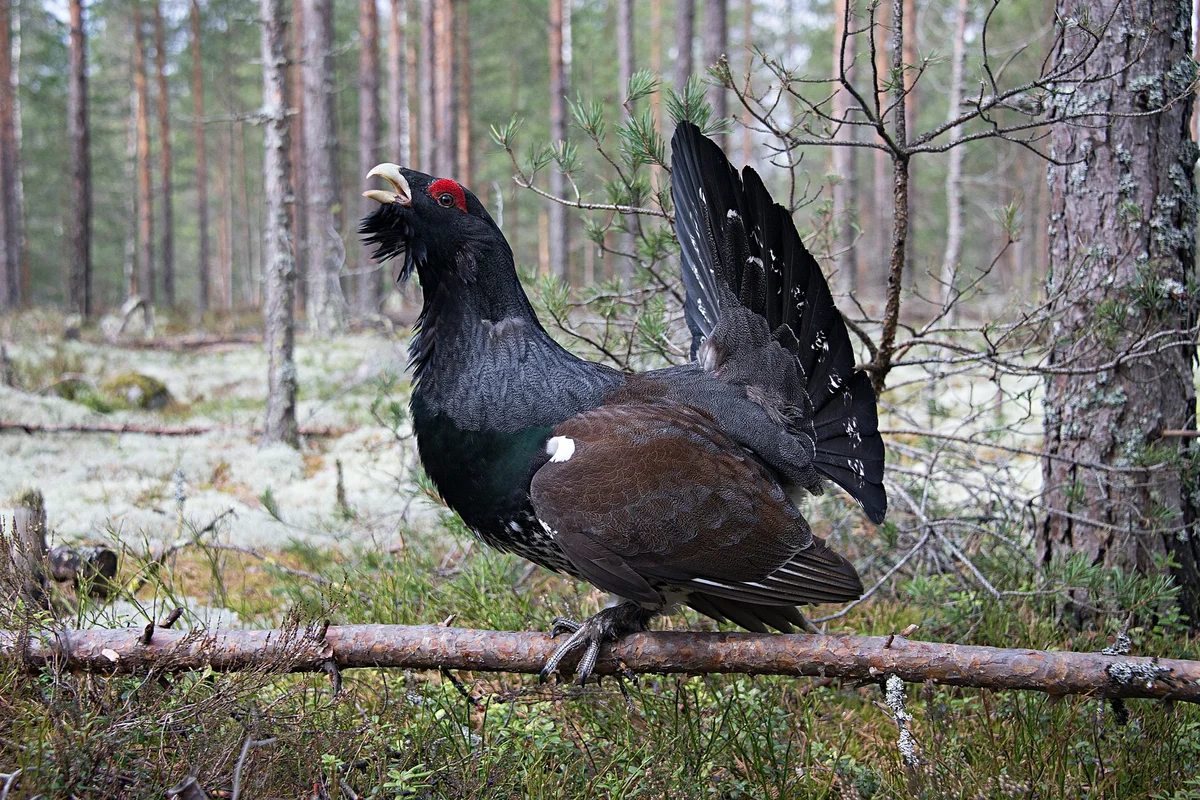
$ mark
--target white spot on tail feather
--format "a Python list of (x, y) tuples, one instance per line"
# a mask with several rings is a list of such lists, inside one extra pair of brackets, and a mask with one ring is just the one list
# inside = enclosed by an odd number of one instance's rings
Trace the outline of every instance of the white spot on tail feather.
[(727, 219), (737, 219), (739, 215), (737, 211), (733, 209), (729, 209), (727, 212)]
[(575, 451), (575, 443), (571, 438), (563, 436), (554, 436), (549, 439), (546, 444), (546, 451), (550, 458), (551, 463), (559, 463), (568, 461), (573, 455)]

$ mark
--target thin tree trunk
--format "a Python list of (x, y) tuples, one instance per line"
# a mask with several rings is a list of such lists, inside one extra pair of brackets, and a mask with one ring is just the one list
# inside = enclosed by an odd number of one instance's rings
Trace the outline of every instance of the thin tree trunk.
[(406, 166), (411, 163), (410, 144), (410, 126), (407, 57), (408, 57), (407, 34), (408, 22), (407, 18), (408, 0), (391, 0), (388, 31), (388, 53), (387, 57), (388, 75), (388, 158)]
[(12, 40), (10, 84), (12, 95), (12, 125), (10, 131), (10, 150), (13, 160), (11, 193), (10, 197), (12, 226), (17, 233), (13, 245), (13, 256), (18, 266), (18, 295), (23, 306), (31, 303), (31, 263), (25, 256), (27, 249), (26, 235), (27, 231), (24, 221), (24, 195), (22, 149), (22, 107), (19, 90), (22, 48), (21, 19), (21, 0), (14, 0), (12, 7)]
[[(886, 279), (889, 269), (888, 247), (889, 233), (894, 226), (892, 216), (891, 172), (888, 153), (876, 148), (873, 152), (873, 190), (870, 229), (873, 233), (872, 249), (874, 256), (871, 265), (875, 279), (870, 283), (877, 287), (880, 279)], [(888, 22), (888, 3), (880, 3), (876, 16), (876, 25), (871, 34), (875, 39), (876, 62), (874, 71), (878, 76), (878, 85), (874, 86), (880, 108), (887, 107), (886, 85), (891, 68), (888, 62), (887, 48), (889, 43), (886, 33)]]
[[(653, 74), (661, 77), (663, 72), (662, 55), (662, 0), (651, 0), (650, 7), (650, 28), (649, 32), (650, 44), (650, 69)], [(662, 113), (662, 91), (655, 91), (650, 97), (652, 116), (656, 129), (661, 131), (663, 126)], [(655, 172), (656, 178), (659, 171), (656, 167)]]
[(201, 20), (198, 0), (191, 0), (190, 13), (192, 56), (192, 81), (193, 133), (196, 156), (196, 176), (198, 235), (198, 258), (197, 267), (199, 284), (198, 309), (201, 315), (207, 312), (211, 295), (209, 254), (207, 165), (204, 118), (204, 89), (201, 41)]
[[(943, 309), (948, 309), (954, 297), (954, 286), (962, 251), (963, 227), (963, 206), (962, 171), (965, 148), (960, 146), (949, 150), (946, 183), (947, 224), (947, 239), (941, 267), (940, 286), (940, 301)], [(963, 92), (966, 44), (965, 40), (970, 0), (958, 0), (956, 14), (948, 104), (948, 119), (952, 121), (959, 115)], [(948, 141), (953, 144), (962, 139), (962, 125), (951, 128)]]
[(695, 22), (695, 0), (677, 0), (675, 12), (675, 37), (677, 52), (675, 64), (675, 85), (676, 91), (682, 93), (693, 71), (693, 45)]
[(297, 377), (293, 355), (294, 333), (294, 267), (291, 224), (287, 205), (291, 170), (289, 159), (289, 124), (287, 114), (287, 41), (284, 15), (285, 0), (261, 0), (262, 50), (264, 92), (263, 115), (265, 121), (264, 194), (266, 213), (263, 248), (266, 267), (264, 320), (265, 328), (264, 338), (269, 358), (268, 377), (268, 401), (263, 438), (263, 442), (281, 442), (297, 448), (299, 443), (296, 416)]
[[(616, 0), (616, 29), (619, 89), (618, 102), (622, 104), (621, 114), (624, 122), (632, 110), (626, 102), (629, 84), (635, 69), (634, 12), (634, 0)], [(620, 258), (620, 274), (622, 285), (628, 286), (632, 284), (637, 262), (633, 256), (636, 252), (636, 243), (635, 232), (638, 220), (631, 216), (624, 216), (620, 223), (626, 230), (620, 237), (620, 249), (629, 256)]]
[[(126, 191), (124, 195), (124, 218), (128, 224), (124, 243), (122, 283), (123, 298), (127, 300), (136, 294), (137, 272), (137, 248), (136, 191)], [(123, 166), (123, 185), (131, 187), (136, 185), (137, 156), (137, 93), (131, 84), (129, 92), (129, 111), (126, 124), (125, 160)], [(130, 62), (130, 82), (132, 85), (132, 63)]]
[(240, 118), (233, 123), (232, 136), (237, 191), (234, 200), (234, 209), (235, 217), (240, 223), (243, 254), (240, 273), (243, 291), (243, 300), (245, 305), (255, 307), (259, 306), (260, 274), (256, 267), (258, 262), (255, 257), (255, 245), (251, 222), (252, 211), (250, 206), (247, 182), (249, 178), (245, 148), (245, 124)]
[[(220, 276), (223, 308), (231, 311), (235, 306), (235, 298), (233, 277), (234, 245), (233, 179), (228, 158), (220, 158), (218, 162), (218, 170), (217, 175), (222, 205), (222, 212), (219, 216), (218, 239), (221, 256), (221, 265)], [(222, 152), (228, 154), (232, 148), (231, 125), (222, 125), (224, 137)]]
[(457, 156), (455, 129), (457, 104), (456, 99), (454, 45), (454, 21), (456, 10), (454, 0), (434, 0), (434, 84), (433, 88), (434, 130), (433, 174), (442, 177), (455, 177), (457, 172), (455, 161)]
[(70, 309), (86, 318), (93, 313), (91, 257), (92, 201), (90, 148), (90, 132), (88, 115), (86, 50), (86, 36), (83, 0), (70, 0), (69, 7), (70, 32), (69, 37), (68, 114), (68, 137), (70, 141), (70, 163), (72, 198), (68, 278)]
[[(382, 134), (379, 106), (379, 72), (378, 17), (376, 0), (359, 0), (359, 32), (360, 46), (358, 95), (359, 109), (359, 175), (363, 176), (382, 160), (379, 156), (379, 143)], [(382, 286), (378, 266), (371, 257), (371, 248), (361, 243), (358, 249), (357, 305), (360, 312), (376, 312), (380, 304)], [(378, 204), (366, 198), (361, 198), (361, 209), (363, 216), (371, 213)]]
[(292, 114), (289, 119), (290, 137), (290, 154), (292, 190), (292, 206), (294, 227), (293, 248), (295, 278), (294, 282), (296, 313), (303, 314), (307, 307), (308, 282), (307, 223), (307, 181), (302, 166), (305, 162), (306, 143), (304, 129), (304, 91), (302, 74), (304, 31), (303, 0), (292, 0), (292, 22), (290, 34), (292, 43), (293, 63), (289, 80)]
[(20, 279), (21, 275), (20, 227), (13, 213), (14, 205), (12, 198), (15, 182), (17, 161), (14, 135), (15, 121), (14, 98), (11, 81), (11, 10), (8, 0), (0, 0), (0, 215), (4, 216), (0, 229), (0, 243), (3, 247), (4, 268), (3, 273), (5, 306), (14, 308), (21, 305)]
[[(907, 261), (909, 230), (909, 155), (893, 155), (892, 160), (892, 232), (886, 286), (884, 316), (878, 345), (870, 374), (875, 395), (882, 394), (888, 374), (891, 370), (899, 319), (901, 293)], [(908, 0), (893, 0), (891, 37), (892, 75), (903, 71), (904, 4)], [(907, 146), (907, 97), (902, 86), (897, 86), (896, 97), (890, 100), (894, 106), (893, 139), (902, 153)]]
[(472, 72), (469, 18), (469, 0), (454, 0), (455, 9), (456, 73), (457, 101), (456, 105), (457, 157), (457, 165), (456, 174), (460, 182), (470, 187), (474, 184), (472, 149), (471, 120), (472, 96)]
[(435, 103), (434, 90), (435, 56), (434, 5), (444, 0), (420, 0), (420, 67), (418, 74), (420, 106), (418, 146), (418, 169), (428, 173), (434, 173), (438, 169), (434, 162), (435, 142)]
[[(704, 17), (704, 69), (712, 68), (727, 56), (728, 44), (728, 0), (705, 0)], [(713, 111), (713, 119), (722, 120), (728, 116), (727, 89), (715, 82), (709, 88), (708, 99)], [(716, 136), (716, 141), (724, 147), (727, 143), (727, 135)]]
[[(1190, 19), (1174, 5), (1138, 0), (1119, 9), (1147, 22), (1171, 18), (1175, 25), (1144, 24), (1101, 37), (1088, 62), (1087, 74), (1114, 76), (1100, 85), (1061, 85), (1063, 99), (1087, 88), (1095, 113), (1108, 115), (1101, 124), (1055, 125), (1050, 151), (1067, 165), (1052, 168), (1050, 296), (1057, 318), (1045, 398), (1045, 450), (1054, 456), (1043, 461), (1045, 516), (1039, 551), (1044, 562), (1076, 556), (1109, 568), (1163, 575), (1169, 556), (1183, 614), (1200, 627), (1200, 539), (1196, 527), (1197, 512), (1194, 439), (1159, 437), (1164, 429), (1196, 429), (1193, 359), (1195, 354), (1195, 303), (1186, 296), (1196, 262), (1195, 164), (1197, 149), (1189, 133), (1194, 96), (1174, 81), (1178, 66), (1190, 59)], [(1115, 11), (1115, 1), (1058, 0), (1055, 11), (1058, 20), (1085, 14), (1105, 20)], [(1149, 355), (1121, 359), (1149, 336), (1158, 336)], [(1121, 311), (1121, 325), (1097, 324), (1104, 307)], [(1142, 97), (1152, 114), (1125, 114), (1133, 97)], [(1161, 92), (1157, 97), (1138, 88), (1152, 80)], [(1119, 467), (1116, 471), (1087, 468), (1089, 462)], [(1134, 69), (1127, 68), (1130, 51), (1140, 54)], [(1146, 298), (1146, 286), (1157, 287), (1158, 297)], [(1140, 469), (1139, 465), (1160, 462), (1158, 469)], [(1078, 42), (1069, 34), (1063, 48)]]
[[(566, 95), (569, 90), (565, 70), (565, 32), (564, 3), (568, 0), (550, 0), (549, 7), (550, 116), (551, 147), (562, 148), (567, 140), (567, 124)], [(568, 253), (568, 237), (566, 209), (562, 204), (547, 200), (547, 231), (548, 247), (546, 257), (546, 266), (550, 273), (565, 280), (569, 274)], [(551, 165), (549, 173), (549, 192), (556, 197), (563, 197), (566, 187), (565, 178), (555, 164)]]
[[(903, 0), (902, 35), (902, 46), (904, 67), (903, 76), (903, 83), (906, 94), (905, 111), (907, 129), (913, 129), (919, 106), (917, 101), (916, 80), (919, 56), (917, 47), (916, 24), (917, 20), (915, 0)], [(911, 161), (907, 164), (910, 208), (919, 208), (919, 201), (913, 203), (911, 194), (915, 194), (917, 185), (913, 176), (913, 165)], [(906, 269), (905, 274), (905, 287), (912, 289), (917, 289), (918, 269)], [(906, 239), (905, 261), (910, 264), (913, 262), (914, 237), (910, 235)], [(912, 220), (910, 216), (907, 223), (911, 230)]]
[(304, 0), (305, 40), (303, 74), (304, 82), (306, 166), (308, 213), (309, 319), (318, 334), (329, 335), (344, 328), (345, 310), (339, 277), (344, 254), (334, 214), (336, 205), (340, 203), (337, 185), (336, 160), (336, 122), (334, 98), (332, 0)]
[(136, 291), (146, 303), (152, 305), (156, 298), (153, 232), (154, 227), (149, 110), (149, 96), (146, 75), (146, 67), (141, 0), (133, 0), (133, 22), (134, 86), (137, 96), (137, 132), (138, 262), (139, 267)]
[[(852, 146), (833, 146), (832, 151), (833, 173), (838, 177), (832, 192), (832, 213), (834, 261), (838, 272), (838, 285), (845, 294), (857, 293), (858, 285), (854, 203), (857, 197), (856, 163), (857, 148)], [(834, 73), (839, 79), (843, 73), (850, 84), (854, 83), (855, 38), (847, 33), (854, 28), (853, 17), (847, 18), (852, 9), (851, 0), (836, 0), (834, 4)], [(833, 116), (840, 120), (850, 119), (854, 105), (849, 91), (836, 83), (832, 103)], [(853, 142), (857, 129), (854, 125), (843, 125), (836, 131), (835, 140)]]
[(160, 140), (160, 179), (162, 207), (161, 265), (163, 278), (164, 300), (168, 307), (174, 307), (176, 303), (173, 228), (172, 167), (172, 154), (170, 134), (170, 100), (168, 86), (166, 60), (166, 41), (160, 0), (154, 0), (154, 31), (158, 105), (158, 117)]

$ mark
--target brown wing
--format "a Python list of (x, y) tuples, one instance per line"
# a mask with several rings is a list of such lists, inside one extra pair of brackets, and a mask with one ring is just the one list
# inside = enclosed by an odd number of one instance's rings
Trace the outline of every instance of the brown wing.
[[(719, 430), (708, 416), (693, 408), (668, 402), (611, 405), (584, 413), (557, 426), (547, 448), (556, 451), (532, 479), (532, 499), (535, 512), (581, 575), (598, 587), (641, 602), (661, 603), (660, 589), (667, 587), (746, 604), (775, 607), (858, 597), (862, 588), (852, 566), (813, 537), (805, 520), (788, 499), (776, 478), (758, 459)], [(745, 624), (717, 602), (698, 610)]]

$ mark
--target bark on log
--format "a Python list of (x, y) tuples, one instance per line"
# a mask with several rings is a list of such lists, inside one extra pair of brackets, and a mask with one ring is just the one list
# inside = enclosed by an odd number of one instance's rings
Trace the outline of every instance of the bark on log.
[[(630, 635), (603, 653), (594, 672), (613, 675), (624, 667), (635, 673), (722, 673), (806, 676), (876, 681), (893, 674), (908, 682), (994, 689), (1041, 691), (1053, 695), (1077, 694), (1111, 698), (1153, 698), (1200, 702), (1200, 662), (1086, 653), (1008, 649), (914, 641), (898, 636), (879, 637), (729, 633), (655, 632)], [(178, 672), (210, 668), (219, 672), (261, 667), (282, 672), (316, 672), (333, 663), (340, 668), (456, 669), (489, 672), (538, 673), (558, 644), (546, 634), (458, 629), (438, 626), (356, 625), (329, 627), (325, 631), (223, 630), (182, 632), (148, 628), (49, 631), (29, 633), (0, 630), (0, 658), (20, 658), (29, 670), (55, 665), (70, 669), (104, 673)], [(573, 668), (574, 658), (563, 666)]]

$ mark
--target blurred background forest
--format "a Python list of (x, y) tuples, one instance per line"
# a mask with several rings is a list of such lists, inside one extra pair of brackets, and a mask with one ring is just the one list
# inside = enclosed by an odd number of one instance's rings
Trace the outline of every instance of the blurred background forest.
[[(366, 168), (385, 160), (456, 177), (478, 195), (502, 223), (521, 265), (562, 273), (575, 287), (620, 274), (621, 267), (589, 241), (580, 215), (566, 216), (566, 264), (550, 258), (550, 204), (514, 186), (512, 165), (488, 133), (519, 116), (522, 145), (552, 141), (549, 39), (561, 35), (563, 96), (597, 102), (610, 119), (619, 120), (629, 73), (647, 69), (678, 88), (689, 73), (703, 79), (720, 53), (736, 76), (764, 71), (755, 49), (800, 76), (830, 76), (844, 5), (838, 2), (633, 2), (631, 24), (621, 29), (618, 2), (561, 3), (561, 32), (552, 32), (545, 4), (397, 0), (380, 4), (324, 3), (332, 23), (329, 74), (334, 101), (335, 217), (351, 272), (361, 257), (355, 234)], [(93, 212), (92, 265), (95, 309), (118, 307), (129, 294), (143, 259), (153, 264), (156, 305), (187, 310), (257, 307), (262, 294), (263, 132), (259, 5), (253, 2), (99, 2), (84, 4)], [(76, 215), (67, 134), (71, 11), (66, 4), (13, 0), (10, 10), (24, 229), (19, 304), (68, 306), (72, 221)], [(1019, 209), (1024, 233), (987, 278), (973, 304), (1039, 288), (1047, 271), (1046, 219), (1049, 200), (1044, 161), (1021, 147), (998, 147), (987, 141), (965, 148), (959, 179), (966, 201), (962, 242), (964, 263), (988, 264), (1005, 239), (995, 216), (1007, 206)], [(891, 223), (891, 175), (882, 153), (865, 149), (839, 161), (836, 149), (800, 147), (804, 184), (793, 204), (820, 257), (851, 246), (858, 295), (868, 303), (882, 300)], [(978, 37), (987, 12), (992, 52), (1018, 80), (1035, 75), (1053, 39), (1051, 3), (1013, 0), (990, 12), (990, 4), (967, 4), (967, 75), (979, 75)], [(910, 2), (910, 62), (929, 59), (909, 101), (910, 124), (927, 127), (947, 119), (957, 2)], [(925, 157), (913, 169), (910, 286), (933, 298), (938, 292), (926, 273), (939, 273), (947, 239), (947, 158)], [(790, 173), (772, 168), (762, 126), (731, 125), (727, 141), (734, 160), (757, 166), (774, 189), (785, 186)], [(584, 199), (605, 200), (602, 180), (613, 178), (613, 168), (588, 147), (579, 150)], [(834, 180), (846, 182), (852, 239), (840, 245), (832, 230)], [(289, 56), (296, 65), (305, 22), (299, 1), (289, 11)], [(671, 126), (659, 91), (643, 100), (668, 136)], [(291, 107), (301, 118), (305, 112), (299, 68), (293, 65)], [(722, 91), (728, 115), (743, 117), (733, 91)], [(626, 65), (616, 57), (622, 37), (632, 40)], [(293, 136), (293, 162), (304, 165), (300, 150), (302, 136)], [(149, 196), (138, 193), (141, 169), (149, 174)], [(709, 44), (716, 25), (725, 25), (721, 45)], [(422, 25), (436, 13), (449, 17), (444, 24)], [(569, 139), (586, 139), (572, 121)], [(203, 272), (208, 274), (207, 298), (200, 295)], [(139, 242), (139, 223), (151, 236)], [(450, 160), (426, 163), (435, 153)], [(364, 161), (362, 141), (373, 155)]]

